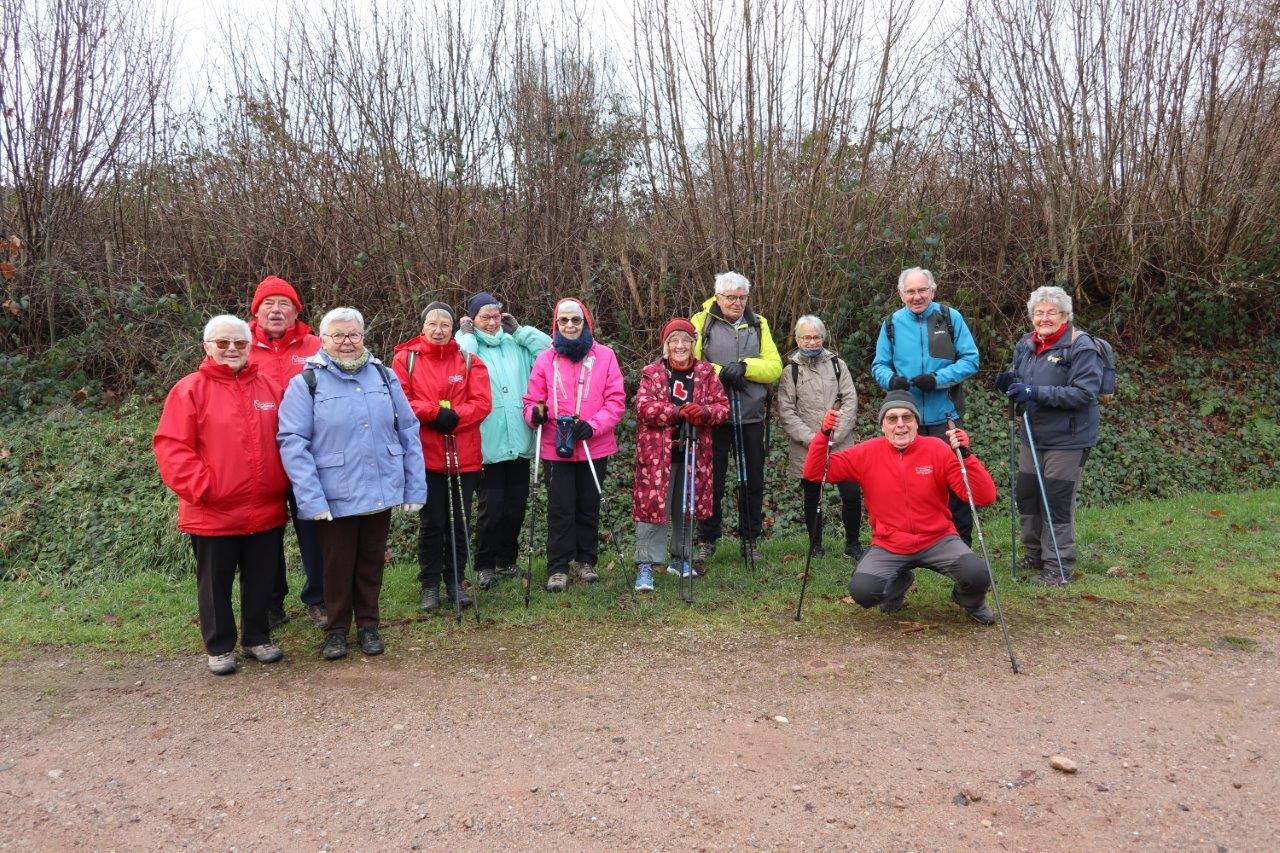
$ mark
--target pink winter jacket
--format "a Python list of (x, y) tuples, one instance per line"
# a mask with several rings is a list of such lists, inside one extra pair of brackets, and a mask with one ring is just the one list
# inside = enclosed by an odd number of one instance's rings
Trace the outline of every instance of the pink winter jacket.
[(554, 461), (583, 461), (587, 458), (581, 442), (575, 441), (573, 458), (563, 460), (555, 454), (555, 419), (557, 415), (574, 415), (580, 375), (585, 371), (581, 408), (576, 413), (593, 428), (593, 436), (587, 442), (593, 459), (613, 455), (618, 448), (614, 430), (626, 409), (626, 397), (622, 375), (616, 356), (610, 348), (596, 341), (581, 362), (576, 363), (558, 354), (551, 348), (541, 353), (534, 362), (527, 389), (523, 397), (525, 421), (532, 426), (532, 412), (538, 403), (545, 401), (547, 405), (548, 423), (543, 427), (540, 454), (542, 459)]

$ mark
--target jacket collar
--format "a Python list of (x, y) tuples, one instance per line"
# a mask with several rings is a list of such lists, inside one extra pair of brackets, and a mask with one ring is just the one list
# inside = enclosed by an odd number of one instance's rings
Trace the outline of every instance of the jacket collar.
[(249, 322), (251, 334), (255, 348), (282, 349), (297, 344), (308, 336), (311, 331), (309, 326), (300, 320), (291, 328), (286, 330), (282, 337), (273, 341), (258, 324), (255, 318)]
[(225, 365), (219, 364), (211, 357), (206, 355), (198, 369), (201, 374), (217, 381), (229, 383), (250, 380), (257, 376), (259, 369), (255, 362), (249, 361), (238, 373)]

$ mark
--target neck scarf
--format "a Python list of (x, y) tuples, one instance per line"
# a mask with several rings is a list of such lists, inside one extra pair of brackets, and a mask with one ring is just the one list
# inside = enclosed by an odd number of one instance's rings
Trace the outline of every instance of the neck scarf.
[(360, 370), (370, 360), (370, 353), (367, 349), (362, 352), (360, 356), (351, 360), (340, 359), (331, 355), (330, 360), (342, 370), (349, 374), (353, 374)]
[(590, 330), (584, 326), (578, 339), (571, 340), (566, 338), (557, 330), (554, 337), (553, 346), (556, 352), (574, 362), (580, 362), (588, 353), (594, 342)]

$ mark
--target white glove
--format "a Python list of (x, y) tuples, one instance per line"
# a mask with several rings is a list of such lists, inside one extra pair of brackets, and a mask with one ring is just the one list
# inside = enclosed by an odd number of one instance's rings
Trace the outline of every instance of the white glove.
[(414, 513), (418, 512), (423, 508), (423, 504), (419, 503), (406, 503), (402, 505), (403, 511), (407, 513)]
[(311, 520), (316, 521), (332, 521), (333, 519), (332, 513), (327, 510), (313, 517)]

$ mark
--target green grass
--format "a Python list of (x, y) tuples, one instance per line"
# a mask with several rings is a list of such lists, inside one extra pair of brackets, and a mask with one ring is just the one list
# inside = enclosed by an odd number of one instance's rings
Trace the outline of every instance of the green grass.
[[(1275, 629), (1280, 606), (1280, 489), (1233, 494), (1205, 494), (1080, 511), (1080, 581), (1064, 589), (1041, 589), (1008, 581), (1009, 520), (994, 508), (984, 513), (986, 534), (1006, 613), (1020, 641), (1055, 634), (1201, 642), (1248, 653), (1255, 645), (1250, 633)], [(802, 627), (793, 621), (805, 546), (800, 538), (780, 538), (764, 543), (766, 559), (757, 578), (748, 578), (732, 539), (723, 540), (709, 576), (696, 584), (694, 605), (679, 600), (675, 577), (660, 575), (657, 592), (632, 602), (619, 557), (604, 557), (601, 583), (552, 597), (536, 586), (526, 612), (517, 580), (480, 597), (480, 627), (469, 612), (460, 627), (451, 616), (421, 617), (417, 610), (416, 566), (402, 558), (389, 568), (381, 598), (388, 642), (444, 649), (480, 643), (479, 631), (494, 641), (533, 645), (550, 651), (585, 642), (643, 640), (657, 632), (679, 632), (695, 641), (716, 636), (790, 632), (879, 634), (900, 628), (923, 638), (965, 628), (949, 598), (949, 583), (930, 572), (919, 572), (906, 609), (892, 618), (845, 603), (848, 561), (834, 557), (815, 560)], [(126, 654), (185, 654), (199, 650), (194, 584), (190, 573), (143, 571), (121, 579), (70, 587), (17, 579), (0, 585), (0, 655), (21, 656), (34, 647)], [(300, 617), (276, 634), (286, 651), (298, 652), (318, 643), (318, 633)], [(291, 575), (291, 611), (301, 617), (295, 596), (302, 578)], [(839, 552), (829, 535), (829, 553)]]

